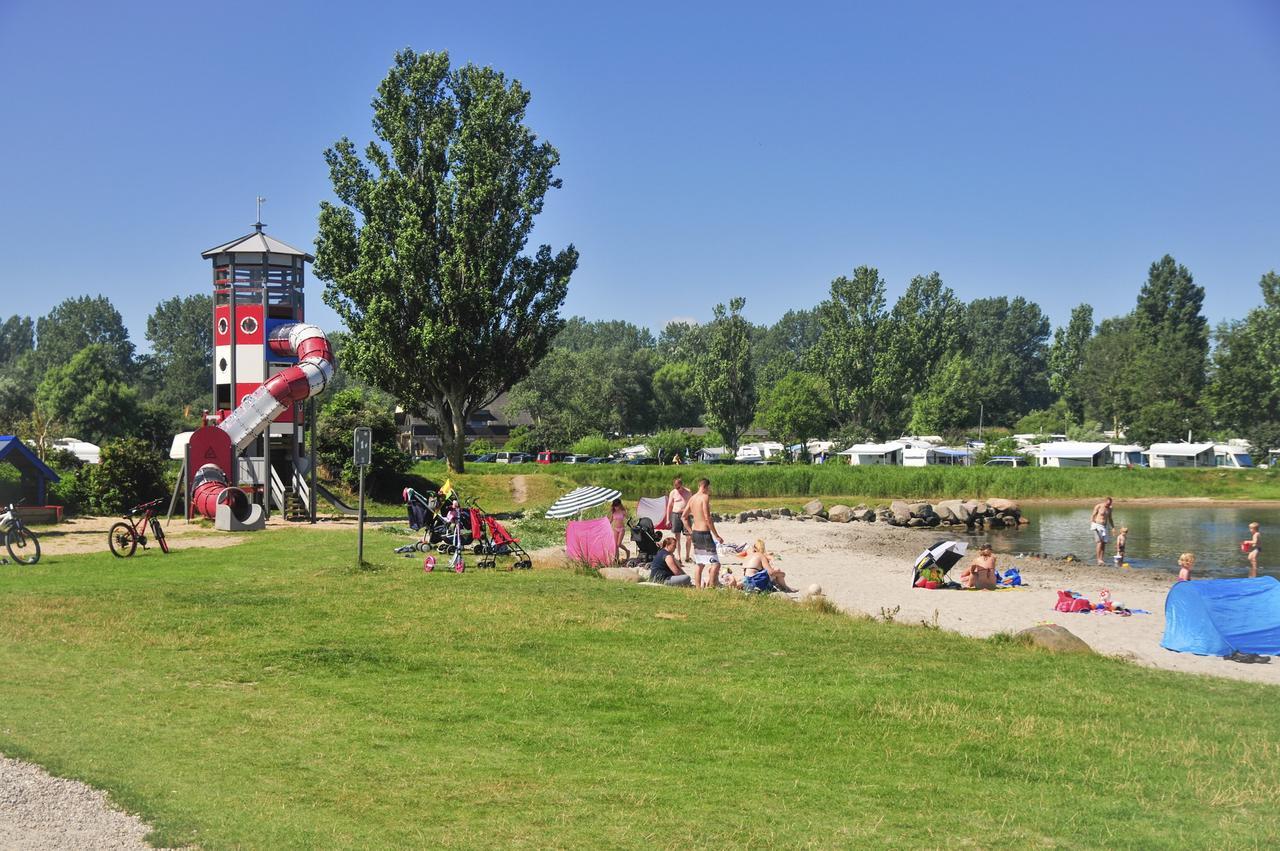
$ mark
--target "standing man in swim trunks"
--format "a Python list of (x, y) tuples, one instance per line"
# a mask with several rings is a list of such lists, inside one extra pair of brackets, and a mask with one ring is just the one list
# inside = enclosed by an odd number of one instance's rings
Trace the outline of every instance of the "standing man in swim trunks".
[(667, 496), (665, 512), (672, 534), (677, 540), (676, 552), (679, 552), (679, 542), (683, 537), (684, 547), (684, 562), (691, 562), (691, 540), (689, 532), (684, 523), (682, 515), (688, 502), (691, 497), (691, 493), (683, 484), (682, 478), (678, 476), (673, 480), (673, 487)]
[(692, 542), (694, 554), (693, 582), (695, 587), (702, 587), (702, 572), (704, 565), (709, 568), (708, 587), (717, 589), (720, 567), (716, 547), (716, 543), (723, 543), (723, 539), (715, 528), (710, 509), (710, 488), (708, 478), (699, 479), (697, 493), (688, 499), (682, 514), (682, 520), (686, 528), (692, 528)]
[(1101, 566), (1105, 564), (1104, 559), (1108, 532), (1108, 528), (1114, 528), (1112, 513), (1113, 499), (1109, 495), (1104, 501), (1096, 505), (1093, 509), (1090, 526), (1096, 540), (1096, 563)]

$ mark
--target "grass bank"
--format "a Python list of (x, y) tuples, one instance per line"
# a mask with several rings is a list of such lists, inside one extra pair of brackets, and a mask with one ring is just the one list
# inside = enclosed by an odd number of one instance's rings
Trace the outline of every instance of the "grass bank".
[[(703, 476), (711, 479), (716, 496), (734, 498), (790, 498), (858, 495), (864, 499), (991, 497), (1018, 499), (1043, 498), (1091, 498), (1109, 494), (1119, 498), (1175, 498), (1280, 499), (1280, 470), (1148, 469), (1101, 468), (1097, 469), (855, 466), (834, 464), (826, 465), (686, 465), (677, 469), (687, 482)], [(676, 467), (610, 465), (526, 465), (496, 473), (491, 465), (470, 465), (467, 477), (479, 477), (491, 491), (517, 471), (530, 481), (541, 480), (552, 484), (545, 492), (552, 497), (567, 485), (590, 484), (617, 487), (627, 499), (665, 494), (676, 471)], [(414, 471), (437, 481), (444, 477), (443, 463), (422, 463)]]
[(780, 600), (621, 585), (557, 572), (430, 574), (366, 540), (370, 569), (353, 569), (353, 533), (299, 528), (260, 533), (235, 548), (145, 554), (123, 563), (105, 554), (47, 559), (32, 569), (0, 568), (0, 749), (102, 787), (157, 826), (154, 842), (221, 847), (582, 847), (868, 846), (1268, 847), (1280, 842), (1280, 713), (1259, 710), (1277, 699), (1274, 687), (1174, 675), (1100, 658), (1053, 656), (1006, 641), (966, 639), (917, 626), (878, 623), (811, 611)]

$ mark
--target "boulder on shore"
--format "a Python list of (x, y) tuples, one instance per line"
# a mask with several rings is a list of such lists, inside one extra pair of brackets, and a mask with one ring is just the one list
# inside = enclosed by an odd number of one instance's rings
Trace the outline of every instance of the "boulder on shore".
[(853, 509), (846, 505), (839, 504), (832, 507), (828, 510), (828, 519), (833, 522), (842, 523), (850, 522), (853, 518)]
[(970, 510), (965, 504), (958, 500), (948, 500), (939, 503), (936, 507), (937, 513), (945, 519), (950, 519), (958, 522), (967, 523), (971, 520), (972, 514)]
[(1019, 631), (1016, 635), (1027, 639), (1036, 646), (1056, 652), (1094, 653), (1088, 644), (1065, 628), (1055, 624), (1043, 624)]
[(994, 512), (1002, 514), (1020, 514), (1020, 509), (1018, 504), (1014, 501), (1000, 498), (991, 498), (987, 500), (988, 507)]
[(806, 503), (802, 508), (803, 514), (810, 516), (816, 516), (822, 513), (824, 509), (824, 504), (819, 500), (815, 499)]

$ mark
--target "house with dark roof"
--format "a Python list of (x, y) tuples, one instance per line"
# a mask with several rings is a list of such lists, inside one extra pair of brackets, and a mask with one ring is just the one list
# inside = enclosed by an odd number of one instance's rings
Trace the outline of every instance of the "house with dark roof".
[[(522, 425), (532, 425), (533, 421), (524, 411), (512, 418), (506, 413), (507, 395), (503, 393), (487, 407), (473, 411), (465, 425), (465, 435), (468, 443), (483, 438), (498, 449), (505, 445), (515, 427)], [(400, 430), (399, 441), (400, 448), (414, 457), (442, 457), (444, 453), (443, 442), (436, 425), (432, 420), (419, 418), (398, 407), (395, 412), (396, 423)]]

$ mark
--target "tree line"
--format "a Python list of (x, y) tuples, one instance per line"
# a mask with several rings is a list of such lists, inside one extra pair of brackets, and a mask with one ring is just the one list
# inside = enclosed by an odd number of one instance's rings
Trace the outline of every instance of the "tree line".
[(891, 306), (879, 270), (865, 265), (832, 280), (827, 298), (813, 308), (791, 309), (772, 325), (755, 325), (742, 317), (743, 298), (718, 306), (705, 324), (672, 322), (657, 335), (625, 321), (568, 320), (544, 359), (509, 394), (509, 413), (526, 412), (535, 423), (516, 436), (526, 445), (562, 448), (596, 434), (639, 435), (705, 423), (731, 448), (753, 424), (786, 442), (831, 436), (849, 442), (914, 434), (963, 435), (981, 424), (1034, 433), (1065, 433), (1083, 440), (1117, 428), (1141, 444), (1187, 437), (1247, 437), (1259, 451), (1280, 444), (1280, 277), (1271, 271), (1260, 279), (1261, 306), (1212, 330), (1203, 314), (1204, 292), (1186, 268), (1167, 255), (1152, 264), (1131, 312), (1096, 322), (1092, 305), (1077, 305), (1067, 323), (1055, 329), (1038, 304), (1019, 295), (960, 300), (936, 272), (913, 278)]

